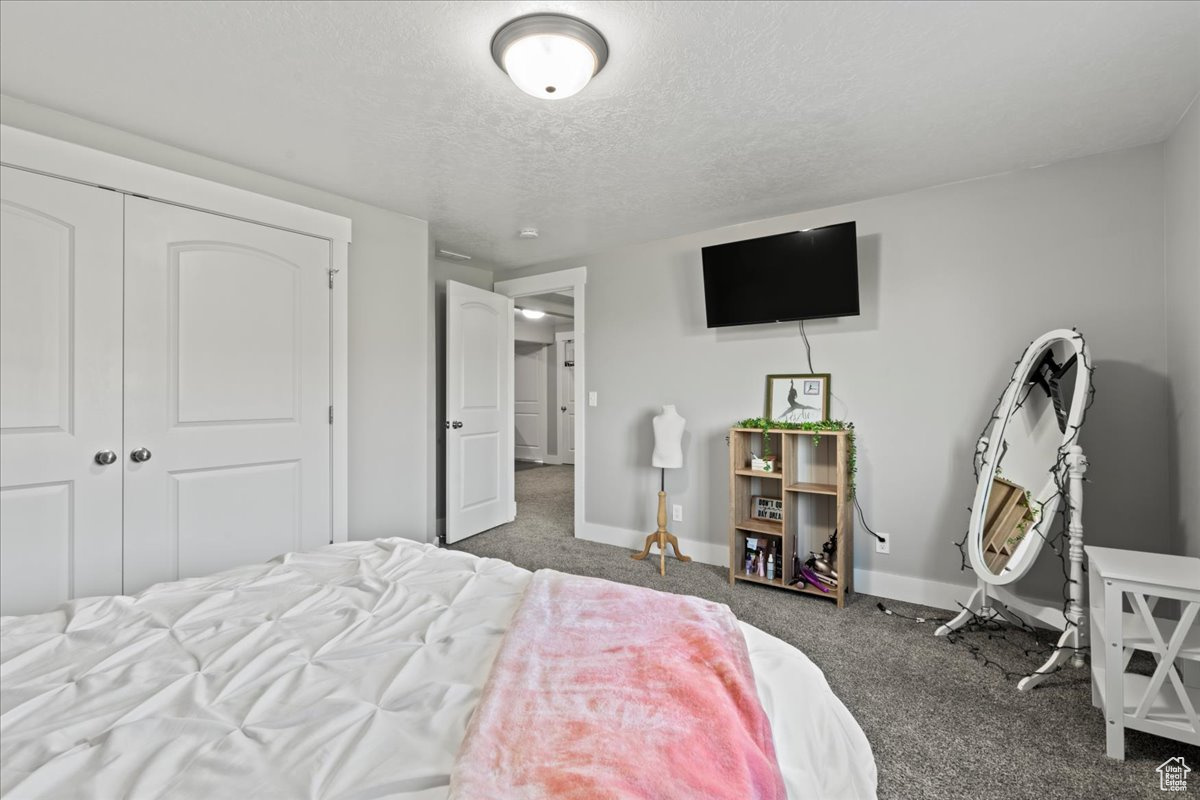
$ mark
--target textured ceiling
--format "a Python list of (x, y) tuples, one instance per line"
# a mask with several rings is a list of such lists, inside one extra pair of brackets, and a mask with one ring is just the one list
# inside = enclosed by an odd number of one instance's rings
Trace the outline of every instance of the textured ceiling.
[[(1156, 141), (1168, 134), (1200, 87), (1200, 3), (764, 3), (522, 2), (328, 3), (306, 2), (0, 3), (0, 92), (224, 160), (429, 220), (439, 244), (505, 268)], [(563, 10), (588, 19), (604, 33), (612, 50), (609, 64), (587, 89), (569, 100), (545, 102), (524, 95), (494, 66), (487, 47), (495, 29), (513, 16), (539, 10)], [(519, 226), (540, 227), (537, 241), (517, 239)]]

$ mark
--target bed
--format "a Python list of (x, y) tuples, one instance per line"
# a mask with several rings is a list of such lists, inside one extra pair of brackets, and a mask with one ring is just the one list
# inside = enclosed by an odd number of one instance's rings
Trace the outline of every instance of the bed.
[[(206, 577), (156, 585), (139, 595), (80, 599), (46, 614), (0, 618), (0, 792), (9, 797), (327, 798), (429, 800), (447, 798), (452, 767), (493, 661), (533, 574), (509, 563), (398, 539), (338, 544)], [(780, 771), (789, 797), (874, 798), (877, 771), (865, 734), (813, 664), (796, 648), (741, 622), (760, 700), (771, 724)]]

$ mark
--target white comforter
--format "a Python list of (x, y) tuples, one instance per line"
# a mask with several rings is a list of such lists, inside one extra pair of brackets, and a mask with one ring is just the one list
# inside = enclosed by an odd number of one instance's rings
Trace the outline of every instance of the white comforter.
[[(510, 564), (397, 539), (341, 544), (199, 579), (157, 585), (136, 597), (89, 598), (72, 602), (51, 613), (0, 619), (0, 792), (6, 797), (328, 798), (429, 800), (446, 797), (450, 769), (496, 651), (531, 574)], [(791, 797), (849, 798), (874, 797), (877, 772), (866, 737), (814, 665), (795, 648), (744, 624), (758, 689), (772, 723), (780, 765)]]

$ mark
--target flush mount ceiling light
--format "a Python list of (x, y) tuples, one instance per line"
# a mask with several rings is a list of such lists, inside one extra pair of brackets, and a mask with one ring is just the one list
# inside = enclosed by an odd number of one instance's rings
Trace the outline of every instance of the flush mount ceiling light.
[(520, 308), (519, 310), (526, 319), (534, 320), (539, 319), (545, 316), (546, 312), (541, 310), (526, 308)]
[(511, 20), (497, 31), (491, 43), (492, 57), (521, 90), (532, 96), (544, 99), (564, 99), (578, 93), (604, 66), (608, 57), (608, 48), (604, 38), (594, 27), (579, 19), (561, 14), (533, 14)]

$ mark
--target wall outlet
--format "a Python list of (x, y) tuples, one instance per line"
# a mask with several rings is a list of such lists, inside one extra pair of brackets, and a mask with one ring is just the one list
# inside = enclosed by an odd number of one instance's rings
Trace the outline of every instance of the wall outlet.
[(588, 405), (591, 407), (597, 407), (597, 392), (593, 391), (588, 393)]
[(676, 504), (672, 504), (672, 517), (673, 521), (678, 522), (683, 522), (683, 509), (682, 505)]
[(875, 551), (879, 554), (890, 554), (890, 533), (878, 532), (877, 534), (879, 538), (875, 539)]

